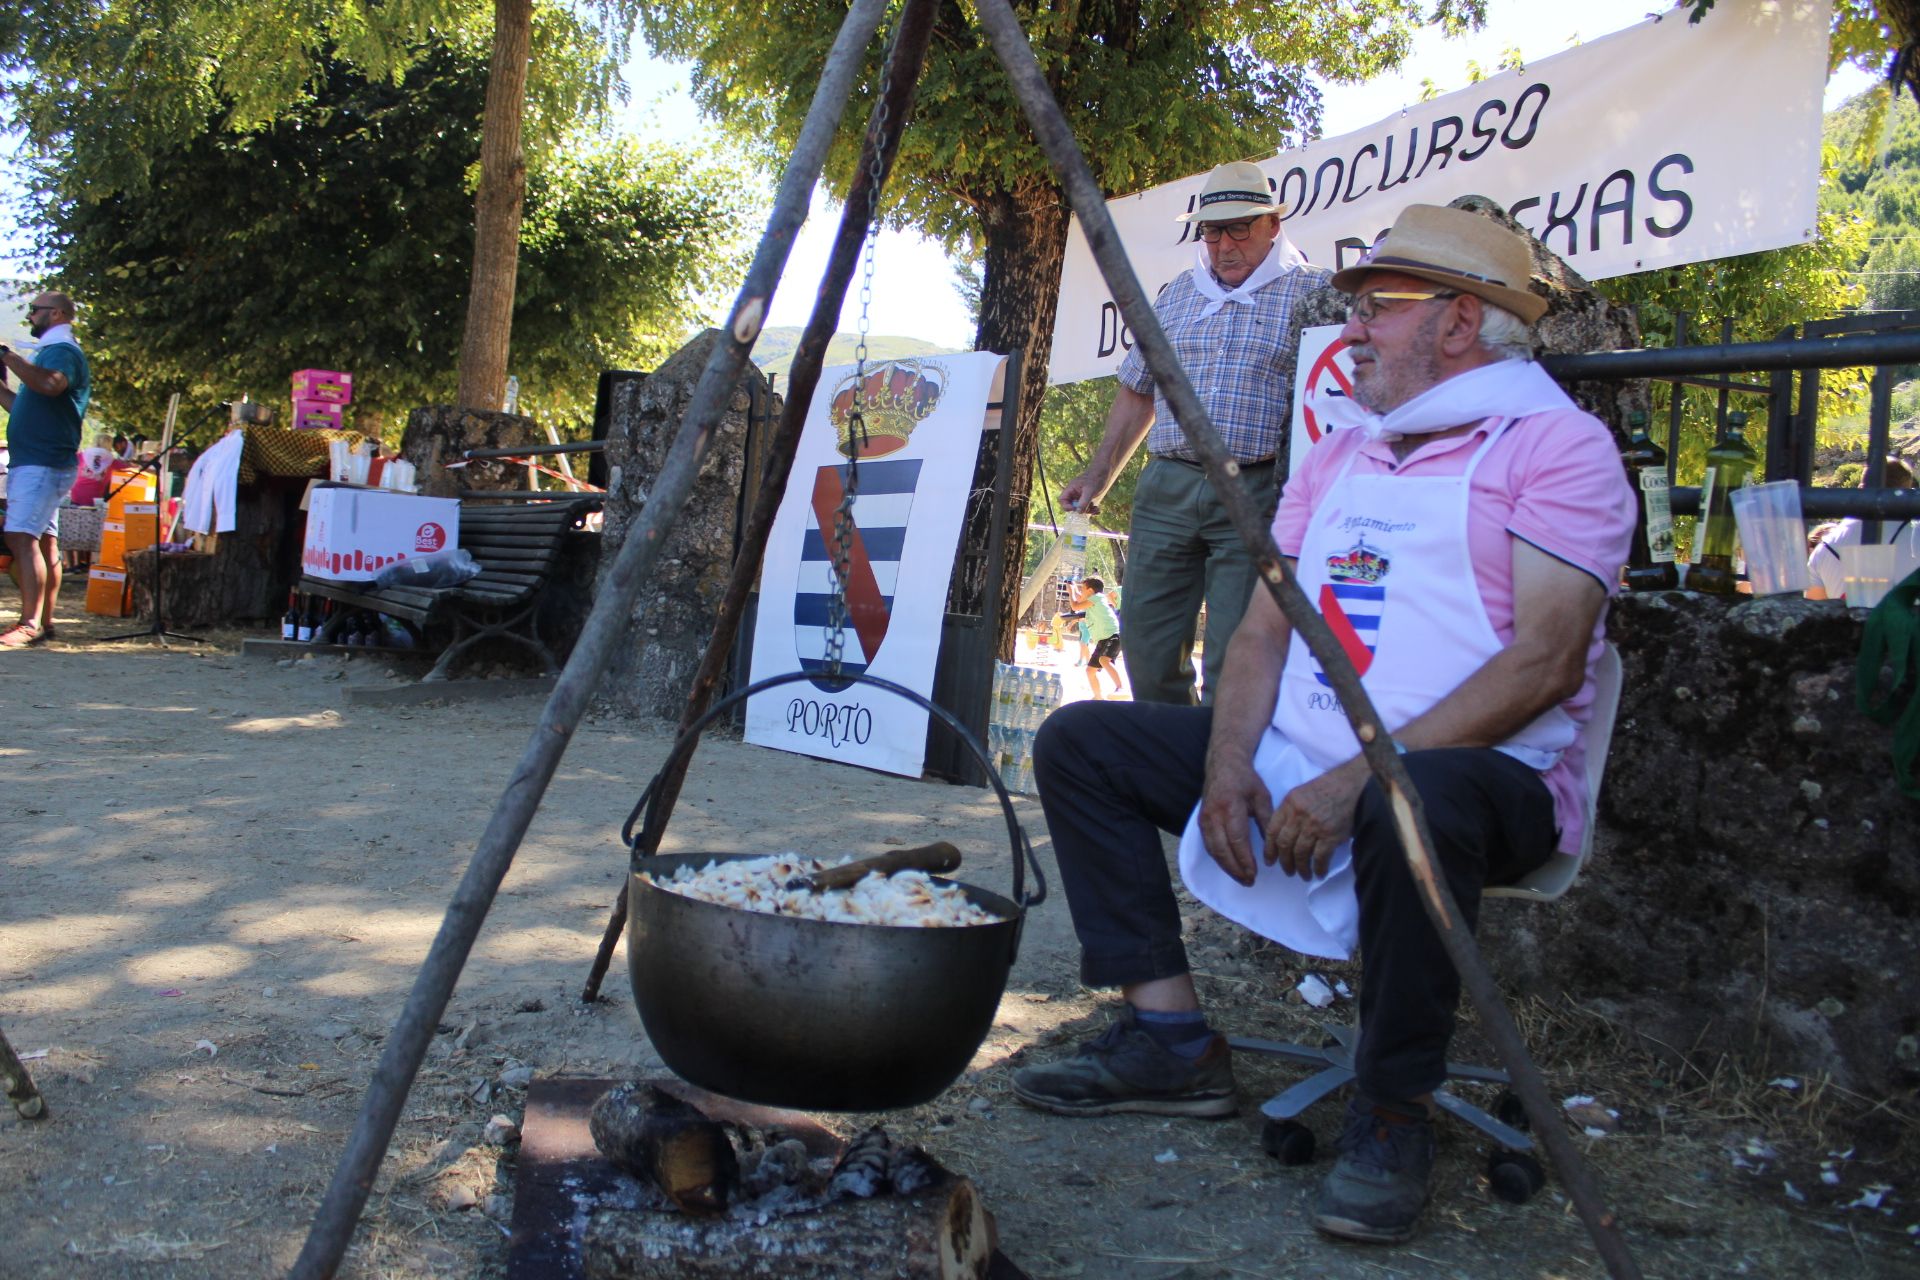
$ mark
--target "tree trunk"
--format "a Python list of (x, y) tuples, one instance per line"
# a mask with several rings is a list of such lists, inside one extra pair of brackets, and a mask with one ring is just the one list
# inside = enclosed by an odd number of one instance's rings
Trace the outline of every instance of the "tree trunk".
[[(1070, 216), (1063, 193), (1048, 179), (1013, 190), (996, 191), (978, 204), (984, 243), (984, 282), (975, 349), (1005, 352), (1019, 346), (1024, 352), (1020, 402), (1010, 420), (1015, 424), (1012, 488), (1004, 549), (999, 631), (994, 641), (1000, 659), (1012, 661), (1031, 484), (1036, 461), (1041, 410), (1046, 389), (1059, 281)], [(996, 460), (992, 451), (983, 451), (968, 511), (963, 546), (987, 546)], [(954, 607), (957, 612), (975, 612), (984, 604), (985, 574), (977, 582), (956, 581)]]
[(526, 176), (522, 131), (530, 49), (532, 0), (496, 0), (494, 38), (483, 122), (481, 179), (476, 203), (475, 238), (468, 313), (459, 366), (457, 402), (460, 407), (499, 411), (504, 399), (517, 270), (517, 258)]

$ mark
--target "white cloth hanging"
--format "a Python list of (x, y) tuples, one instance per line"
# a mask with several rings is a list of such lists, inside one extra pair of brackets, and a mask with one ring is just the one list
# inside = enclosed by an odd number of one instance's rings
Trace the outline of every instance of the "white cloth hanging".
[(187, 476), (182, 501), (182, 522), (186, 528), (199, 533), (230, 532), (235, 528), (238, 476), (244, 443), (244, 430), (235, 429), (206, 451), (194, 463)]

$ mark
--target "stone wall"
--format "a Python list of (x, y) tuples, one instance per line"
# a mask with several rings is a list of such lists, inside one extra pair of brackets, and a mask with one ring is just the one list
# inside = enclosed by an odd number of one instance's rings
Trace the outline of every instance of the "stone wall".
[(549, 442), (536, 421), (519, 415), (450, 406), (424, 406), (411, 411), (399, 450), (400, 456), (415, 465), (420, 492), (428, 496), (451, 497), (459, 490), (525, 490), (527, 471), (522, 465), (501, 461), (478, 461), (450, 471), (446, 465), (460, 461), (464, 450), (479, 448), (515, 448)]
[(1539, 995), (1568, 994), (1661, 1045), (1710, 1062), (1723, 1051), (1769, 1074), (1831, 1071), (1839, 1084), (1879, 1097), (1913, 1094), (1920, 1079), (1920, 803), (1899, 793), (1890, 765), (1891, 732), (1854, 710), (1853, 670), (1866, 614), (1838, 603), (1786, 597), (1733, 601), (1675, 591), (1623, 597), (1613, 606), (1609, 630), (1624, 659), (1625, 687), (1603, 790), (1595, 856), (1580, 884), (1556, 905), (1491, 901), (1482, 919), (1490, 958), (1504, 980)]
[[(714, 434), (710, 454), (633, 610), (630, 631), (600, 687), (600, 701), (618, 712), (678, 721), (689, 685), (707, 641), (732, 566), (745, 471), (751, 380), (771, 396), (763, 375), (750, 364)], [(643, 381), (618, 384), (611, 409), (606, 456), (610, 471), (599, 575), (603, 585), (672, 444), (719, 332), (711, 329), (690, 342)]]

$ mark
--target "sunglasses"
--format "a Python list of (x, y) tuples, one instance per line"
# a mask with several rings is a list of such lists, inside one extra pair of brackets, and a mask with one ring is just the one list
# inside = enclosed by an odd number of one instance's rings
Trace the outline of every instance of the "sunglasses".
[(1236, 242), (1247, 241), (1254, 226), (1252, 219), (1225, 224), (1209, 223), (1196, 224), (1196, 235), (1205, 243), (1217, 243), (1223, 236)]
[(1372, 323), (1381, 312), (1393, 309), (1377, 305), (1379, 301), (1404, 302), (1451, 299), (1462, 295), (1453, 291), (1395, 291), (1377, 290), (1356, 298), (1349, 310), (1349, 318), (1364, 325)]

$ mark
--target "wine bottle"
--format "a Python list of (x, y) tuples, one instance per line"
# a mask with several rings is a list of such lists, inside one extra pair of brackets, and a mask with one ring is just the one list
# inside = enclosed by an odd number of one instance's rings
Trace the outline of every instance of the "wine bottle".
[(296, 639), (300, 617), (297, 605), (297, 595), (296, 591), (290, 591), (287, 611), (281, 619), (281, 631), (283, 640), (291, 641)]
[(315, 609), (310, 598), (305, 609), (298, 614), (296, 624), (295, 639), (300, 642), (307, 643), (313, 640), (315, 632)]
[(1636, 409), (1629, 417), (1630, 441), (1621, 456), (1629, 481), (1636, 493), (1636, 525), (1624, 579), (1627, 589), (1638, 591), (1673, 589), (1678, 586), (1666, 452), (1648, 437), (1648, 413)]
[(1687, 584), (1691, 590), (1717, 594), (1734, 594), (1738, 577), (1734, 563), (1738, 548), (1738, 530), (1731, 503), (1732, 491), (1752, 483), (1759, 458), (1743, 437), (1747, 414), (1737, 411), (1729, 413), (1718, 438), (1707, 454), (1707, 465), (1702, 487), (1700, 513), (1696, 528), (1697, 563), (1689, 569)]

